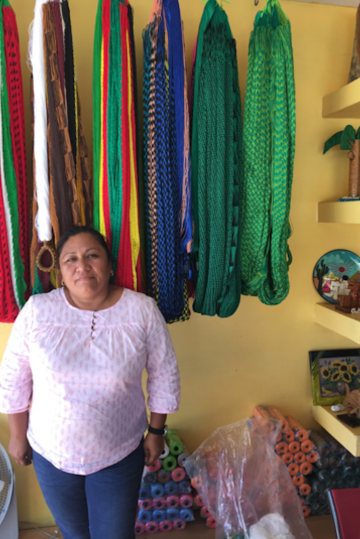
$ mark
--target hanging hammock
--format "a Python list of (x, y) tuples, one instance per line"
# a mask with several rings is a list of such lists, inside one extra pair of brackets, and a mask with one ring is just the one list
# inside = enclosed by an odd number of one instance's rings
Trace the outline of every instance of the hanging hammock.
[(94, 227), (106, 237), (112, 256), (116, 284), (134, 290), (141, 291), (140, 227), (139, 218), (137, 158), (136, 85), (135, 50), (133, 31), (132, 7), (126, 2), (122, 3), (118, 0), (99, 0), (95, 30), (93, 84), (94, 160)]
[(74, 53), (69, 5), (67, 1), (53, 0), (49, 2), (37, 0), (29, 48), (29, 58), (32, 68), (33, 98), (34, 172), (33, 225), (31, 247), (31, 282), (34, 293), (46, 292), (59, 285), (59, 276), (55, 269), (54, 247), (62, 234), (74, 225), (90, 225), (92, 221), (92, 185), (88, 162), (88, 153), (82, 125), (75, 70)]
[(238, 247), (241, 168), (241, 104), (236, 53), (236, 47), (225, 11), (213, 0), (208, 0), (204, 10), (200, 25), (193, 68), (192, 125), (191, 157), (192, 161), (192, 183), (194, 218), (194, 253), (198, 266), (198, 274), (196, 286), (196, 297), (193, 307), (195, 312), (212, 316), (228, 317), (237, 310), (240, 300), (240, 260)]
[(193, 246), (192, 235), (189, 130), (189, 113), (188, 109), (183, 34), (180, 11), (178, 0), (155, 0), (150, 22), (143, 33), (144, 57), (143, 98), (144, 122), (144, 167), (146, 230), (146, 262), (148, 293), (157, 300), (158, 306), (167, 322), (186, 320), (190, 317), (187, 286), (185, 278), (188, 267), (188, 258)]
[(257, 15), (249, 46), (249, 61), (244, 114), (244, 182), (242, 194), (241, 223), (242, 287), (242, 293), (246, 295), (258, 295), (262, 302), (269, 305), (279, 304), (287, 297), (289, 290), (288, 268), (292, 260), (291, 254), (287, 243), (291, 233), (289, 218), (295, 147), (295, 91), (290, 23), (284, 14), (277, 0), (268, 0), (265, 9)]
[(29, 294), (28, 287), (29, 283), (28, 216), (26, 159), (23, 92), (18, 33), (15, 15), (7, 0), (0, 0), (0, 78), (1, 96), (0, 119), (0, 174), (1, 178), (0, 201), (0, 225), (1, 229), (0, 244), (0, 322), (14, 322), (19, 310), (24, 304)]

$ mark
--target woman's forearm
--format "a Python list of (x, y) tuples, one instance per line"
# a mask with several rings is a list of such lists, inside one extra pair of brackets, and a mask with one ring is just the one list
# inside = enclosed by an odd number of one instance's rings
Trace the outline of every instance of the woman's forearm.
[(28, 425), (28, 418), (29, 414), (28, 411), (14, 414), (8, 414), (10, 428), (10, 432), (12, 437), (19, 438), (25, 438), (26, 436)]
[(158, 429), (162, 429), (164, 426), (166, 422), (167, 416), (167, 414), (163, 414), (152, 412), (151, 413), (150, 418), (150, 422), (149, 423), (151, 427)]

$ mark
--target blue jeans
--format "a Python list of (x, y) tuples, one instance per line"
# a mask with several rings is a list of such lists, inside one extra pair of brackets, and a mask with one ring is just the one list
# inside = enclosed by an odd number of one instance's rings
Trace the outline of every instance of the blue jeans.
[(56, 468), (39, 454), (33, 451), (33, 461), (37, 477), (46, 502), (55, 519), (57, 524), (65, 539), (135, 539), (134, 528), (136, 517), (138, 495), (144, 464), (143, 440), (136, 450), (120, 462), (94, 473), (84, 476), (66, 473)]

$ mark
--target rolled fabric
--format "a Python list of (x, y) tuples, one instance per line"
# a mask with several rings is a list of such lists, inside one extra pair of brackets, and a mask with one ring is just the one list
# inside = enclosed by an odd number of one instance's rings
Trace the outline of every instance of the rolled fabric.
[(289, 416), (285, 418), (288, 422), (290, 428), (294, 431), (296, 440), (301, 443), (308, 439), (308, 435), (306, 430), (293, 418)]
[(180, 502), (180, 497), (177, 495), (171, 495), (166, 498), (166, 505), (168, 508), (177, 507), (179, 506)]
[(314, 446), (313, 442), (310, 440), (305, 440), (305, 441), (301, 443), (301, 451), (305, 453), (305, 454), (309, 453), (313, 450)]
[(293, 454), (298, 453), (300, 450), (300, 443), (298, 441), (294, 441), (289, 444), (289, 452)]
[(313, 468), (312, 469), (312, 465), (309, 462), (305, 461), (300, 466), (300, 471), (303, 475), (307, 475), (311, 473)]
[(170, 479), (170, 473), (163, 469), (158, 472), (158, 482), (162, 484), (167, 483)]
[(167, 444), (166, 443), (165, 441), (164, 448), (164, 449), (162, 453), (159, 458), (162, 460), (166, 458), (169, 454), (169, 448)]
[(294, 459), (294, 455), (292, 453), (288, 452), (281, 456), (281, 458), (286, 465), (289, 465), (293, 460)]
[(204, 503), (201, 495), (199, 494), (198, 493), (195, 497), (194, 501), (195, 503), (199, 508), (204, 506)]
[(154, 498), (152, 501), (153, 508), (159, 510), (164, 508), (166, 504), (166, 500), (164, 497), (160, 497), (158, 498)]
[(168, 430), (166, 436), (166, 441), (169, 448), (170, 454), (176, 456), (180, 455), (183, 451), (183, 445), (178, 434), (175, 430), (171, 429), (173, 430)]
[(171, 531), (173, 527), (173, 523), (169, 520), (165, 520), (161, 522), (160, 523), (159, 525), (160, 531), (165, 532)]
[(141, 522), (137, 521), (136, 521), (134, 530), (136, 535), (139, 535), (145, 532), (145, 524)]
[(177, 483), (173, 481), (170, 481), (164, 485), (165, 490), (166, 494), (171, 495), (176, 493), (177, 491), (178, 493), (178, 487)]
[(291, 476), (295, 476), (299, 473), (300, 469), (298, 465), (294, 462), (293, 462), (288, 466), (288, 470)]
[(183, 494), (180, 498), (180, 506), (184, 508), (192, 507), (193, 503), (193, 496), (189, 494)]
[(152, 517), (155, 522), (159, 522), (158, 523), (163, 521), (166, 520), (166, 510), (160, 509), (156, 509), (153, 511), (153, 515)]
[(294, 462), (298, 463), (296, 464), (301, 464), (305, 462), (306, 460), (306, 455), (302, 451), (298, 451), (300, 452), (294, 454)]
[(173, 529), (176, 530), (184, 530), (186, 526), (186, 522), (180, 519), (178, 519), (173, 522)]
[(275, 449), (277, 454), (282, 455), (289, 451), (289, 446), (287, 442), (283, 441), (277, 444), (276, 443)]
[(205, 506), (201, 507), (200, 513), (203, 518), (207, 518), (212, 515), (211, 514), (207, 508), (208, 507)]
[(214, 518), (214, 517), (211, 516), (206, 519), (206, 526), (213, 529), (216, 528), (216, 522)]
[(138, 514), (138, 521), (144, 523), (150, 522), (152, 518), (152, 512), (149, 510), (140, 510)]
[(151, 493), (150, 488), (150, 486), (145, 484), (142, 484), (139, 491), (139, 499), (144, 500), (150, 498)]
[(309, 496), (311, 492), (311, 487), (308, 483), (304, 483), (300, 486), (299, 491), (300, 489), (300, 494), (304, 496)]
[(146, 532), (150, 534), (154, 534), (154, 533), (158, 532), (159, 528), (159, 527), (158, 523), (154, 521), (149, 521), (151, 522), (147, 522), (145, 526), (146, 530)]
[(285, 432), (284, 432), (282, 436), (283, 440), (289, 443), (295, 440), (295, 432), (294, 434), (293, 430), (290, 429)]
[(171, 521), (174, 521), (180, 518), (180, 512), (178, 508), (168, 508), (167, 511), (167, 519)]
[(300, 473), (299, 473), (292, 477), (292, 478), (294, 485), (299, 487), (300, 486), (305, 482), (305, 476)]
[(168, 455), (167, 457), (163, 459), (163, 468), (167, 471), (171, 471), (176, 468), (176, 464), (177, 464), (176, 458), (172, 455)]
[(156, 483), (157, 481), (157, 474), (152, 472), (147, 472), (149, 473), (145, 473), (143, 477), (143, 482), (146, 484), (151, 485)]
[(147, 465), (147, 469), (150, 471), (148, 472), (156, 472), (161, 469), (162, 464), (160, 460), (158, 458), (152, 465), (148, 466)]
[(158, 483), (154, 485), (151, 485), (151, 496), (154, 498), (158, 498), (163, 496), (165, 491), (164, 486), (161, 484)]
[(185, 469), (180, 467), (176, 467), (171, 473), (171, 477), (173, 481), (178, 482), (183, 481), (186, 475)]
[(190, 481), (186, 480), (185, 480), (178, 483), (178, 489), (179, 493), (184, 494), (190, 494), (192, 490)]
[(315, 451), (313, 451), (306, 455), (306, 460), (311, 463), (315, 463), (318, 460), (319, 456)]
[(188, 522), (194, 520), (194, 516), (193, 511), (191, 508), (184, 508), (180, 510), (180, 517), (182, 521)]
[(149, 498), (144, 500), (143, 499), (139, 499), (138, 501), (138, 505), (139, 509), (143, 510), (147, 510), (151, 509), (152, 505), (152, 500), (153, 499)]

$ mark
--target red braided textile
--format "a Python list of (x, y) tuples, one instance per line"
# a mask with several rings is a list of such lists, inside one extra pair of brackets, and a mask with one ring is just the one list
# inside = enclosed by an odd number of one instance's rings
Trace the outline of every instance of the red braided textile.
[(110, 252), (111, 252), (111, 232), (110, 209), (109, 200), (108, 177), (108, 159), (107, 136), (108, 101), (109, 64), (109, 51), (110, 29), (111, 24), (110, 19), (111, 0), (103, 0), (102, 28), (103, 34), (104, 63), (103, 82), (103, 101), (102, 105), (103, 109), (103, 119), (104, 125), (102, 142), (103, 146), (103, 205), (106, 236), (107, 241)]
[(3, 22), (5, 53), (6, 70), (9, 104), (10, 121), (14, 167), (17, 180), (18, 210), (19, 212), (19, 241), (21, 258), (24, 264), (24, 277), (27, 287), (25, 299), (28, 299), (30, 291), (29, 230), (28, 196), (27, 187), (26, 149), (25, 130), (24, 102), (19, 43), (18, 30), (14, 11), (9, 7), (3, 7)]

